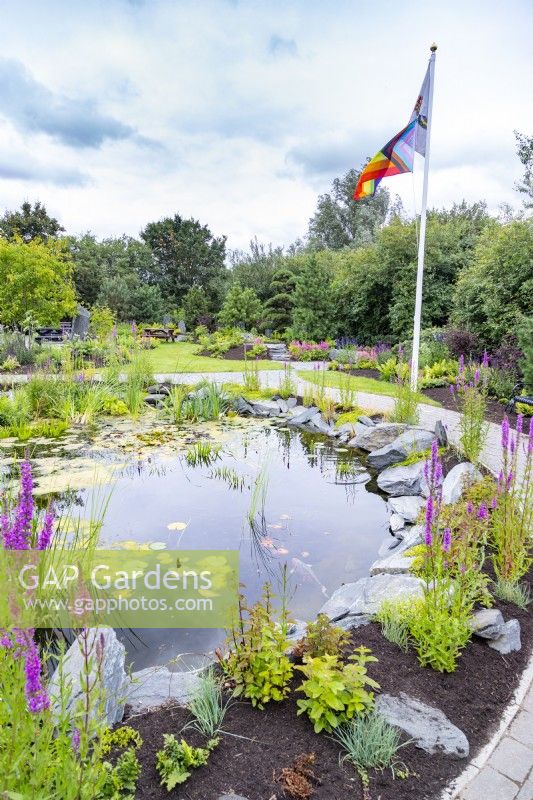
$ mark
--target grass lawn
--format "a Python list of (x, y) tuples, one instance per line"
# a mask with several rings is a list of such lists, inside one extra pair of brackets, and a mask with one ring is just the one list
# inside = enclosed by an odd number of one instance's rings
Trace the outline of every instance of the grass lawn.
[[(326, 386), (336, 388), (347, 384), (343, 383), (348, 379), (350, 388), (358, 392), (364, 392), (394, 397), (395, 395), (395, 385), (391, 383), (386, 382), (367, 377), (347, 376), (335, 371), (332, 372), (318, 373), (311, 371), (300, 370), (297, 374), (302, 379), (315, 384), (322, 384), (323, 379)], [(432, 399), (420, 394), (418, 396), (418, 402), (439, 407), (440, 404)]]
[[(198, 344), (187, 342), (178, 342), (174, 343), (162, 343), (153, 350), (148, 351), (154, 373), (185, 373), (192, 372), (196, 373), (219, 372), (243, 372), (245, 362), (241, 360), (226, 360), (219, 358), (200, 356), (196, 354)], [(279, 370), (283, 367), (278, 363), (266, 360), (261, 360), (256, 362), (260, 370)]]

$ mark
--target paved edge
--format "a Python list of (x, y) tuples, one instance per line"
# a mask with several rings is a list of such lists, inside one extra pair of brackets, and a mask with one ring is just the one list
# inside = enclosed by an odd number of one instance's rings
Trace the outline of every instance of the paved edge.
[(464, 789), (469, 785), (488, 762), (490, 757), (505, 734), (519, 711), (522, 703), (530, 687), (533, 683), (533, 653), (522, 675), (519, 684), (514, 693), (512, 700), (503, 713), (499, 727), (490, 740), (469, 763), (460, 775), (441, 792), (440, 800), (457, 800)]

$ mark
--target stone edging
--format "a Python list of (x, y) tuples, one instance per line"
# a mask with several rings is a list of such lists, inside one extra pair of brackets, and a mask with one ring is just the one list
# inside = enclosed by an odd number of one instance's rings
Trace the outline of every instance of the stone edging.
[(442, 792), (440, 800), (457, 800), (464, 789), (468, 786), (487, 763), (500, 741), (504, 736), (520, 709), (528, 690), (533, 683), (533, 654), (532, 654), (515, 691), (512, 700), (503, 713), (498, 729), (490, 740), (470, 762), (460, 775)]

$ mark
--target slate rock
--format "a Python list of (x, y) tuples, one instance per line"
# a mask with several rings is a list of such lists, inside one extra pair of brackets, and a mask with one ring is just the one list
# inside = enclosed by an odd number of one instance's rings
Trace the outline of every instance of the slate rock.
[(286, 401), (289, 410), (295, 408), (297, 405), (297, 398), (295, 397), (289, 397)]
[(442, 500), (443, 504), (451, 504), (457, 502), (461, 497), (465, 489), (470, 485), (482, 479), (482, 474), (474, 465), (469, 462), (463, 462), (453, 467), (444, 479), (442, 487)]
[(405, 521), (403, 517), (398, 514), (394, 513), (390, 516), (389, 523), (389, 527), (393, 534), (395, 534), (405, 527)]
[(415, 746), (431, 754), (443, 754), (458, 759), (466, 758), (469, 754), (469, 743), (464, 733), (449, 720), (441, 710), (423, 703), (419, 700), (402, 692), (397, 696), (382, 694), (376, 697), (375, 708), (390, 724), (405, 732), (414, 742)]
[(516, 619), (511, 619), (505, 623), (502, 635), (493, 641), (488, 642), (489, 646), (503, 655), (506, 655), (512, 652), (519, 651), (521, 647), (520, 622)]
[(373, 577), (362, 578), (355, 582), (343, 585), (326, 601), (318, 613), (325, 613), (333, 622), (349, 615), (356, 615), (365, 614), (372, 615), (376, 613), (384, 599), (391, 599), (399, 597), (422, 596), (422, 580), (412, 576), (379, 574)]
[(159, 393), (160, 394), (149, 394), (144, 398), (144, 402), (148, 405), (155, 407), (161, 407), (166, 399), (168, 395)]
[(254, 416), (265, 417), (272, 417), (279, 416), (280, 412), (280, 408), (278, 402), (273, 400), (261, 400), (257, 401), (251, 401), (250, 404), (253, 409)]
[(319, 432), (326, 435), (332, 435), (334, 431), (332, 426), (324, 420), (323, 415), (319, 412), (310, 419), (308, 424)]
[(248, 414), (253, 415), (253, 409), (251, 405), (243, 398), (237, 397), (234, 401), (233, 405), (235, 410), (238, 414), (243, 415)]
[(421, 452), (430, 448), (435, 438), (435, 433), (418, 428), (411, 428), (398, 436), (393, 442), (370, 453), (368, 457), (368, 464), (375, 469), (380, 470), (403, 461), (413, 452)]
[(297, 406), (292, 409), (292, 414), (287, 423), (290, 426), (298, 427), (307, 423), (320, 411), (316, 406), (307, 407), (301, 406)]
[[(86, 647), (93, 657), (93, 666), (90, 679), (94, 680), (96, 676), (96, 651), (101, 648), (101, 664), (102, 686), (104, 697), (104, 707), (103, 720), (109, 727), (122, 720), (124, 712), (127, 677), (125, 670), (125, 647), (117, 638), (115, 631), (111, 628), (89, 628)], [(77, 637), (66, 652), (62, 669), (65, 686), (69, 688), (68, 712), (74, 714), (78, 701), (84, 697), (80, 676), (84, 669), (84, 659), (80, 648), (81, 638)], [(59, 674), (57, 668), (52, 676), (49, 686), (50, 697), (59, 697)], [(60, 713), (56, 700), (52, 707), (54, 714)]]
[(411, 556), (405, 554), (414, 546), (422, 542), (423, 530), (423, 526), (414, 526), (406, 535), (404, 539), (398, 542), (398, 546), (375, 562), (370, 567), (370, 576), (383, 574), (396, 575), (408, 574), (413, 560)]
[(165, 667), (151, 667), (134, 672), (127, 693), (127, 702), (136, 713), (151, 708), (155, 708), (171, 700), (185, 706), (190, 701), (198, 687), (200, 678), (200, 671), (184, 671), (172, 672)]
[(232, 793), (231, 794), (227, 794), (221, 795), (216, 799), (218, 800), (247, 800), (249, 799), (241, 795), (237, 795)]
[(362, 614), (360, 615), (348, 615), (335, 622), (335, 626), (340, 628), (345, 631), (349, 631), (369, 624), (372, 620), (371, 616)]
[(448, 447), (448, 436), (446, 428), (444, 424), (441, 420), (438, 420), (435, 425), (435, 434), (439, 447)]
[(287, 639), (293, 641), (299, 641), (305, 635), (306, 631), (307, 623), (302, 620), (296, 619), (289, 627), (287, 633)]
[(370, 427), (374, 427), (376, 422), (369, 417), (365, 415), (362, 415), (358, 417), (358, 422), (365, 426)]
[(277, 398), (276, 401), (278, 405), (280, 413), (285, 414), (289, 411), (289, 407), (286, 401), (282, 398)]
[(495, 608), (487, 608), (476, 611), (471, 618), (470, 625), (474, 634), (479, 637), (493, 640), (497, 639), (505, 632), (505, 622), (502, 614), (500, 610)]
[(425, 507), (426, 503), (425, 499), (419, 496), (400, 496), (398, 497), (391, 497), (387, 502), (388, 509), (393, 513), (402, 517), (405, 522), (411, 524), (415, 523), (418, 517), (420, 510)]
[(408, 425), (401, 423), (380, 423), (370, 427), (365, 425), (363, 430), (359, 431), (355, 441), (352, 446), (371, 452), (389, 444), (408, 428)]
[(407, 466), (393, 466), (386, 469), (379, 474), (377, 478), (377, 483), (380, 489), (392, 496), (418, 495), (419, 496), (427, 492), (427, 483), (424, 476), (424, 462), (417, 462)]
[(401, 539), (398, 538), (392, 535), (388, 535), (383, 541), (378, 551), (378, 558), (384, 558), (390, 555), (401, 543)]

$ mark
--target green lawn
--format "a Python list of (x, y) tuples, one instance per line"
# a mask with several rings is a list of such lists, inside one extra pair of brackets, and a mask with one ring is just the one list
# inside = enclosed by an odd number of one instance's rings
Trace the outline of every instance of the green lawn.
[[(297, 374), (302, 379), (315, 384), (321, 384), (323, 380), (327, 387), (339, 388), (348, 378), (349, 384), (349, 388), (359, 392), (364, 392), (394, 397), (395, 395), (395, 388), (394, 384), (362, 376), (347, 376), (335, 371), (332, 372), (318, 373), (311, 370), (300, 370)], [(418, 402), (440, 407), (439, 403), (426, 396), (418, 394)]]
[[(196, 373), (219, 372), (243, 372), (245, 362), (240, 360), (228, 360), (196, 355), (198, 345), (190, 342), (178, 342), (174, 343), (162, 343), (153, 350), (148, 351), (154, 373), (183, 373), (192, 372)], [(279, 370), (283, 367), (278, 363), (266, 360), (261, 360), (257, 362), (259, 370)]]

